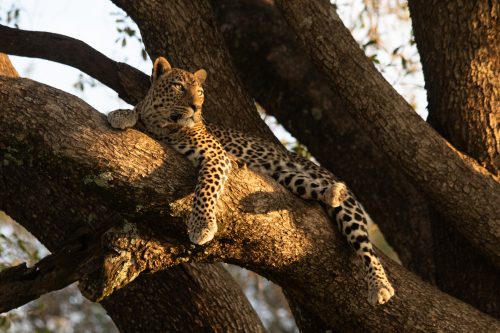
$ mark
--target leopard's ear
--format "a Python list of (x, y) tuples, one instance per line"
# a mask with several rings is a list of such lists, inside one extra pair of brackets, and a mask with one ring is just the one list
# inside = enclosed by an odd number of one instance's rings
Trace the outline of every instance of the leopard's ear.
[(160, 77), (162, 75), (170, 71), (171, 70), (171, 66), (169, 62), (163, 57), (158, 57), (155, 61), (154, 63), (152, 77), (152, 81), (154, 81)]
[(203, 84), (205, 81), (207, 76), (207, 72), (204, 69), (200, 69), (194, 73), (194, 75), (199, 82), (201, 84)]

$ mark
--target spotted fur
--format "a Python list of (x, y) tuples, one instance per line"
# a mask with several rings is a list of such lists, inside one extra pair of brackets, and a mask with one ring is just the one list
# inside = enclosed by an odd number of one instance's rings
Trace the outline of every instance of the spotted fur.
[(201, 113), (204, 97), (202, 85), (206, 78), (206, 72), (202, 69), (192, 73), (176, 68), (172, 68), (166, 59), (159, 57), (154, 64), (151, 87), (145, 99), (138, 104), (134, 110), (117, 110), (110, 113), (108, 119), (112, 127), (122, 129), (133, 126), (138, 122), (151, 136), (166, 142), (189, 159), (194, 165), (200, 167), (192, 211), (188, 223), (189, 238), (193, 243), (204, 244), (212, 239), (217, 231), (215, 208), (231, 168), (229, 153), (253, 169), (268, 175), (300, 197), (322, 202), (331, 218), (336, 221), (338, 227), (350, 245), (362, 259), (366, 273), (369, 291), (368, 299), (371, 304), (384, 304), (394, 295), (394, 291), (376, 254), (368, 237), (367, 225), (370, 218), (351, 191), (331, 173), (312, 162), (289, 152), (281, 146), (271, 144), (261, 139), (243, 134), (237, 131), (216, 127), (203, 121)]

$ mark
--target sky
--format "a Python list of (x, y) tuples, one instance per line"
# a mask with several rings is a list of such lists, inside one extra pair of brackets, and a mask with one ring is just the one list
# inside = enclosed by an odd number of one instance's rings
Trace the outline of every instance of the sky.
[[(126, 48), (122, 48), (120, 43), (114, 42), (118, 37), (116, 21), (117, 16), (109, 14), (122, 11), (109, 1), (96, 0), (80, 1), (50, 0), (39, 1), (35, 0), (22, 0), (16, 2), (21, 6), (21, 11), (19, 24), (20, 28), (28, 30), (39, 30), (57, 33), (80, 39), (115, 61), (125, 62), (147, 73), (151, 73), (151, 64), (143, 60), (140, 53), (141, 47), (137, 41), (133, 39), (127, 40), (128, 44)], [(48, 61), (37, 59), (11, 56), (12, 63), (21, 75), (66, 91), (80, 97), (95, 108), (103, 113), (128, 105), (117, 97), (116, 93), (107, 87), (100, 85), (94, 89), (85, 89), (83, 94), (72, 87), (78, 79), (80, 71), (68, 66)], [(1, 10), (9, 8), (12, 1), (0, 1)]]

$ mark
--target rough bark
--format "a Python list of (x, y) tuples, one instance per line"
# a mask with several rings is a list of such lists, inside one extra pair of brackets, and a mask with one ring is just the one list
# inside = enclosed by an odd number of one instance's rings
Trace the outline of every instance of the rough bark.
[(395, 249), (404, 265), (428, 281), (434, 281), (434, 260), (428, 244), (432, 243), (428, 202), (397, 168), (390, 164), (382, 150), (371, 140), (367, 133), (345, 110), (347, 106), (341, 95), (331, 88), (326, 80), (316, 68), (272, 2), (264, 0), (230, 0), (226, 1), (212, 1), (220, 29), (239, 75), (250, 94), (291, 133), (303, 144), (322, 165), (348, 183), (384, 233), (386, 238)]
[[(76, 227), (82, 219), (97, 222), (89, 216), (74, 216), (69, 209), (66, 216), (61, 216), (61, 206), (88, 207), (94, 205), (115, 211), (137, 223), (137, 228), (147, 228), (152, 236), (145, 254), (155, 253), (153, 257), (136, 253), (134, 264), (152, 271), (168, 266), (182, 259), (201, 261), (222, 260), (252, 269), (281, 285), (288, 295), (330, 326), (340, 331), (436, 331), (443, 330), (464, 332), (500, 329), (498, 322), (467, 305), (433, 288), (389, 260), (383, 260), (397, 291), (397, 297), (386, 306), (373, 308), (367, 304), (364, 283), (358, 268), (351, 263), (353, 255), (332, 227), (320, 207), (300, 200), (273, 182), (246, 169), (235, 168), (220, 203), (218, 218), (221, 228), (217, 238), (207, 246), (191, 250), (182, 219), (189, 212), (193, 170), (182, 157), (135, 130), (119, 132), (110, 129), (102, 115), (70, 95), (28, 80), (0, 78), (0, 145), (3, 154), (10, 152), (13, 163), (1, 164), (2, 186), (1, 201), (11, 215), (21, 221), (36, 214), (59, 212), (58, 218)], [(37, 237), (49, 232), (35, 226), (33, 230)], [(48, 200), (39, 200), (41, 194)]]
[(392, 162), (399, 165), (401, 170), (430, 198), (434, 206), (454, 223), (454, 227), (476, 248), (484, 254), (496, 267), (500, 267), (500, 221), (499, 217), (500, 197), (500, 185), (495, 177), (469, 157), (457, 151), (428, 126), (394, 90), (366, 57), (343, 24), (333, 8), (318, 1), (289, 0), (276, 3), (314, 61), (328, 78), (332, 88), (337, 89), (349, 104), (347, 109), (355, 120), (368, 131), (371, 137), (384, 151)]
[(500, 63), (500, 27), (498, 23), (500, 12), (500, 3), (496, 1), (439, 1), (435, 0), (424, 4), (417, 1), (409, 1), (416, 41), (421, 57), (428, 95), (429, 123), (455, 147), (472, 157), (495, 174), (499, 175), (500, 161), (500, 77), (499, 73)]
[(178, 0), (167, 3), (160, 1), (145, 1), (141, 2), (126, 0), (115, 0), (114, 3), (121, 8), (138, 24), (146, 49), (152, 58), (161, 55), (166, 56), (178, 67), (189, 69), (205, 68), (209, 74), (208, 81), (204, 84), (207, 97), (204, 107), (205, 118), (214, 123), (265, 138), (271, 141), (278, 142), (270, 130), (260, 118), (255, 108), (252, 98), (246, 94), (231, 63), (231, 59), (224, 45), (222, 37), (217, 29), (212, 9), (208, 1), (188, 1)]
[[(114, 321), (119, 321), (117, 325), (121, 332), (257, 332), (266, 332), (257, 316), (238, 286), (226, 270), (219, 265), (207, 264), (181, 264), (151, 275), (147, 274), (142, 275), (132, 283), (119, 290), (110, 297), (105, 299), (102, 303)], [(164, 301), (151, 304), (151, 300), (157, 300), (160, 294)], [(130, 318), (134, 318), (134, 325), (130, 325)], [(129, 304), (124, 310), (123, 304)]]
[[(494, 174), (498, 174), (500, 143), (500, 128), (498, 122), (500, 118), (500, 80), (498, 76), (500, 65), (500, 55), (498, 18), (500, 11), (498, 2), (479, 1), (475, 2), (458, 2), (434, 1), (424, 5), (418, 1), (409, 1), (415, 37), (420, 54), (424, 72), (429, 103), (429, 113), (428, 122), (455, 147), (473, 157)], [(441, 290), (456, 296), (485, 312), (500, 317), (500, 272), (464, 241), (463, 237), (450, 227), (450, 223), (436, 211), (433, 226), (434, 241), (432, 248), (436, 262), (437, 283)]]
[[(309, 299), (305, 298), (302, 298), (303, 304), (308, 304), (309, 303)], [(293, 297), (292, 295), (291, 297)], [(293, 293), (292, 294), (293, 296)], [(352, 327), (351, 328), (352, 330)]]
[[(404, 265), (429, 281), (434, 281), (434, 265), (428, 245), (432, 242), (428, 222), (428, 207), (414, 187), (390, 164), (382, 153), (344, 109), (341, 97), (333, 91), (304, 54), (287, 25), (272, 4), (266, 1), (213, 1), (220, 27), (239, 73), (250, 93), (294, 135), (309, 147), (315, 158), (349, 184), (386, 234), (386, 238), (395, 248)], [(132, 104), (143, 98), (149, 82), (146, 75), (125, 64), (115, 62), (78, 40), (57, 34), (13, 29), (0, 25), (0, 49), (21, 56), (39, 57), (47, 60), (60, 61), (79, 69), (118, 92), (123, 99)], [(58, 53), (62, 47), (69, 53), (64, 58)], [(36, 45), (35, 50), (25, 45)], [(109, 80), (108, 75), (119, 80)], [(20, 39), (27, 43), (15, 43)], [(94, 64), (102, 64), (98, 69)]]

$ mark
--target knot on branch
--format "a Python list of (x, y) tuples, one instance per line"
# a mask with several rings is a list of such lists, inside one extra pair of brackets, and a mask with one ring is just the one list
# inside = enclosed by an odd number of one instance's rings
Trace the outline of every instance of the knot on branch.
[(102, 235), (102, 246), (104, 254), (98, 270), (84, 275), (80, 280), (79, 289), (85, 297), (93, 301), (100, 301), (114, 292), (130, 283), (144, 271), (153, 272), (181, 263), (190, 261), (194, 245), (186, 245), (174, 240), (162, 238), (163, 239), (154, 238), (152, 231), (146, 225), (138, 225), (129, 222), (125, 222), (119, 226), (113, 227)]

